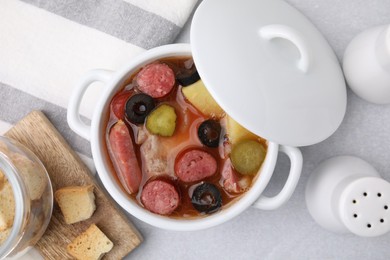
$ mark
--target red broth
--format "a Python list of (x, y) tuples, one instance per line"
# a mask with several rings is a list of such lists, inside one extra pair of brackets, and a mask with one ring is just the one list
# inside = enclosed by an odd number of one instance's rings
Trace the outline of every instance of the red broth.
[[(206, 213), (198, 212), (192, 204), (191, 199), (193, 191), (198, 185), (205, 182), (214, 184), (221, 193), (222, 201), (222, 208), (227, 207), (249, 189), (252, 184), (252, 180), (257, 175), (245, 175), (246, 180), (250, 183), (246, 189), (240, 192), (229, 192), (224, 188), (222, 174), (222, 169), (225, 162), (229, 157), (229, 140), (225, 128), (226, 123), (224, 117), (217, 119), (221, 124), (222, 128), (221, 135), (221, 139), (217, 148), (210, 148), (202, 144), (199, 139), (197, 133), (199, 125), (205, 120), (210, 119), (197, 110), (182, 94), (182, 86), (176, 81), (175, 85), (171, 92), (166, 96), (156, 99), (156, 107), (161, 104), (167, 104), (174, 107), (177, 117), (175, 130), (173, 136), (169, 137), (156, 136), (157, 142), (159, 147), (164, 147), (166, 152), (167, 173), (160, 176), (148, 173), (145, 168), (146, 163), (141, 156), (141, 149), (142, 143), (138, 142), (139, 136), (143, 133), (150, 135), (144, 124), (134, 124), (125, 119), (125, 122), (131, 134), (138, 162), (141, 168), (142, 174), (142, 179), (138, 192), (134, 194), (127, 193), (130, 199), (135, 200), (139, 205), (143, 206), (141, 199), (141, 195), (144, 185), (152, 179), (159, 178), (168, 178), (176, 187), (180, 196), (180, 205), (168, 216), (175, 218), (188, 218), (199, 217), (207, 215)], [(186, 183), (177, 178), (174, 168), (175, 163), (178, 157), (185, 151), (192, 148), (196, 148), (207, 152), (213, 156), (217, 162), (217, 172), (212, 176), (193, 183)], [(193, 64), (192, 57), (172, 57), (168, 58), (160, 59), (157, 62), (166, 64), (172, 69), (176, 76), (181, 73), (186, 72)], [(141, 92), (137, 87), (135, 78), (139, 71), (130, 76), (125, 82), (122, 88), (116, 94), (111, 101), (126, 92), (131, 96)], [(112, 127), (118, 120), (112, 109), (110, 109), (107, 119), (106, 128), (106, 140), (107, 155), (110, 159), (109, 145), (108, 137)], [(121, 185), (124, 191), (127, 191), (123, 186), (113, 165), (111, 165), (112, 171), (118, 181)], [(266, 150), (267, 145), (265, 140), (259, 137), (255, 140), (260, 142)], [(233, 171), (239, 178), (243, 178), (242, 175), (233, 169)]]

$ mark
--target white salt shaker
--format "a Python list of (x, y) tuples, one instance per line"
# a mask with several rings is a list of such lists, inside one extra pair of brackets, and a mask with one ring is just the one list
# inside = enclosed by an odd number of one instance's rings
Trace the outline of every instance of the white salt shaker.
[(369, 29), (356, 36), (350, 43), (346, 49), (343, 60), (343, 68), (346, 80), (351, 89), (361, 98), (373, 103), (380, 104), (386, 104), (390, 103), (390, 24)]
[(306, 188), (306, 202), (309, 212), (317, 223), (324, 228), (337, 233), (346, 233), (351, 232), (359, 236), (370, 237), (378, 236), (387, 233), (390, 229), (390, 183), (381, 178), (378, 172), (368, 163), (360, 158), (349, 156), (339, 156), (327, 160), (320, 164), (309, 178)]

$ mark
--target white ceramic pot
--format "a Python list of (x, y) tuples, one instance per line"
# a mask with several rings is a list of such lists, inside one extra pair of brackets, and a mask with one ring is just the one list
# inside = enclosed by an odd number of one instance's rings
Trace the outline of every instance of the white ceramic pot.
[[(71, 129), (84, 138), (90, 140), (93, 157), (100, 179), (107, 190), (116, 202), (128, 212), (139, 219), (154, 226), (165, 229), (181, 231), (187, 231), (205, 229), (225, 222), (238, 215), (251, 206), (261, 209), (276, 209), (288, 200), (292, 194), (300, 177), (302, 166), (302, 155), (298, 148), (281, 145), (269, 141), (267, 154), (262, 166), (255, 178), (254, 183), (251, 188), (236, 201), (227, 207), (218, 212), (202, 218), (190, 219), (176, 219), (158, 215), (150, 212), (139, 205), (126, 194), (120, 186), (115, 177), (115, 173), (111, 171), (109, 159), (105, 150), (105, 119), (108, 112), (111, 99), (119, 90), (125, 80), (146, 64), (165, 57), (180, 56), (191, 56), (191, 47), (187, 44), (172, 44), (149, 50), (135, 58), (121, 70), (114, 72), (103, 70), (94, 70), (89, 72), (80, 82), (73, 92), (68, 109), (68, 122)], [(283, 152), (290, 158), (291, 164), (289, 175), (283, 189), (275, 196), (271, 198), (262, 195), (274, 171), (279, 151)], [(105, 85), (105, 90), (97, 105), (90, 125), (86, 125), (80, 118), (79, 109), (82, 98), (87, 88), (95, 81), (102, 81)]]

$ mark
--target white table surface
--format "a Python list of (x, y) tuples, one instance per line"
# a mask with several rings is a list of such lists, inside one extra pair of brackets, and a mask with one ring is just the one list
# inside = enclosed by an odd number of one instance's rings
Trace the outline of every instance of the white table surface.
[[(340, 155), (355, 155), (367, 160), (378, 170), (385, 179), (390, 180), (390, 105), (373, 105), (359, 98), (348, 89), (348, 107), (343, 123), (334, 135), (321, 143), (302, 148), (304, 161), (302, 176), (297, 188), (289, 202), (278, 210), (264, 211), (251, 208), (229, 222), (207, 230), (194, 232), (174, 232), (158, 229), (129, 216), (144, 237), (144, 242), (125, 259), (293, 259), (390, 259), (390, 234), (375, 238), (362, 238), (350, 234), (342, 235), (328, 232), (315, 223), (306, 209), (304, 191), (308, 176), (320, 162), (330, 157)], [(309, 18), (325, 36), (340, 60), (349, 41), (358, 33), (365, 29), (382, 24), (390, 24), (390, 0), (286, 0)], [(265, 195), (277, 194), (284, 182), (289, 168), (289, 162), (286, 156), (280, 154), (277, 167)], [(189, 42), (190, 23), (188, 23), (176, 42)], [(34, 254), (30, 253), (28, 259), (35, 259)]]

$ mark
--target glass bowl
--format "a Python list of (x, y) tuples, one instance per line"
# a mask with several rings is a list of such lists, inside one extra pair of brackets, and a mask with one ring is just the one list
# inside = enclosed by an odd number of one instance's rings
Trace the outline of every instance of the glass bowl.
[[(24, 146), (8, 138), (0, 136), (0, 259), (7, 257), (16, 257), (21, 255), (28, 251), (41, 237), (45, 231), (50, 221), (53, 205), (53, 192), (51, 182), (48, 174), (45, 168), (38, 158), (28, 149)], [(2, 216), (8, 215), (14, 216), (9, 218), (8, 224), (1, 226), (1, 222)]]

